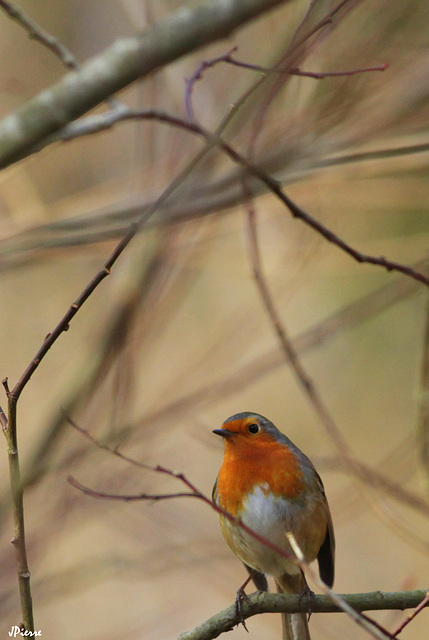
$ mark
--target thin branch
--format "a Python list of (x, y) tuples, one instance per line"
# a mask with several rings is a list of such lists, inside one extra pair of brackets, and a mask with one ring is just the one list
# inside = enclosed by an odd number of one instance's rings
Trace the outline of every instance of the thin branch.
[(289, 74), (303, 77), (307, 77), (320, 80), (321, 79), (337, 77), (354, 76), (352, 75), (381, 71), (385, 71), (389, 67), (389, 63), (384, 63), (377, 66), (364, 68), (360, 68), (342, 71), (332, 72), (317, 72), (305, 71), (298, 68), (289, 70)]
[(0, 407), (0, 422), (2, 430), (5, 434), (7, 428), (8, 422), (7, 417), (3, 410), (1, 406)]
[(70, 306), (66, 313), (51, 333), (47, 335), (42, 345), (8, 396), (16, 404), (24, 388), (46, 354), (62, 333), (68, 330), (71, 321), (85, 302), (101, 282), (109, 275), (112, 267), (116, 261), (135, 235), (137, 229), (137, 225), (131, 225), (128, 232), (118, 244), (110, 256), (75, 301)]
[(429, 286), (429, 279), (421, 273), (417, 272), (411, 267), (389, 260), (383, 257), (376, 257), (365, 254), (355, 249), (341, 238), (292, 201), (283, 191), (281, 185), (277, 181), (254, 165), (249, 162), (225, 143), (221, 142), (219, 146), (233, 159), (238, 162), (253, 175), (259, 178), (285, 205), (289, 210), (293, 217), (297, 218), (313, 229), (328, 241), (336, 246), (347, 254), (360, 264), (366, 263), (382, 267), (389, 271), (396, 271), (408, 276), (428, 286)]
[(133, 238), (137, 230), (137, 225), (131, 225), (128, 232), (118, 244), (102, 268), (95, 276), (72, 305), (62, 319), (51, 333), (47, 335), (41, 347), (11, 391), (6, 377), (3, 383), (8, 399), (8, 415), (6, 427), (4, 431), (7, 443), (9, 466), (10, 483), (12, 494), (12, 506), (14, 525), (14, 536), (12, 540), (15, 548), (24, 630), (34, 632), (34, 623), (32, 599), (30, 584), (30, 573), (28, 564), (25, 535), (24, 506), (23, 483), (22, 485), (18, 449), (17, 426), (17, 405), (20, 395), (33, 374), (46, 354), (61, 334), (68, 330), (71, 321), (87, 299), (104, 278), (110, 274), (110, 270), (119, 256)]
[(7, 377), (2, 381), (8, 400), (8, 418), (2, 420), (3, 431), (6, 439), (8, 456), (10, 484), (12, 497), (12, 511), (14, 526), (14, 534), (11, 541), (15, 550), (22, 615), (22, 621), (25, 631), (34, 632), (34, 624), (30, 577), (25, 539), (25, 529), (23, 495), (23, 487), (21, 481), (20, 465), (18, 448), (16, 424), (16, 405), (10, 392)]
[(81, 483), (72, 476), (68, 476), (67, 480), (70, 485), (77, 489), (85, 495), (95, 498), (107, 499), (126, 502), (141, 501), (149, 501), (154, 503), (168, 499), (187, 497), (193, 497), (200, 498), (200, 495), (192, 492), (177, 492), (162, 494), (150, 494), (146, 493), (125, 495), (123, 494), (116, 494), (104, 492), (92, 489)]
[[(72, 71), (79, 71), (81, 68), (81, 64), (73, 53), (57, 38), (44, 29), (15, 4), (5, 0), (0, 0), (0, 9), (2, 9), (14, 20), (26, 30), (30, 38), (36, 40), (51, 51), (63, 64), (68, 69)], [(106, 101), (112, 109), (120, 109), (121, 105), (119, 101), (114, 98), (109, 96)]]
[(76, 70), (80, 69), (80, 65), (77, 59), (70, 50), (55, 37), (45, 30), (26, 14), (23, 10), (13, 3), (4, 0), (0, 0), (0, 8), (4, 10), (9, 16), (23, 27), (27, 32), (29, 37), (37, 41), (54, 53), (69, 70)]
[(404, 620), (399, 626), (393, 634), (394, 637), (398, 636), (407, 625), (426, 607), (429, 605), (429, 591), (427, 591), (425, 595), (419, 604), (415, 608)]
[(108, 452), (128, 463), (141, 469), (152, 471), (155, 469), (151, 466), (140, 462), (135, 459), (128, 456), (119, 451), (117, 447), (113, 448), (110, 446), (101, 442), (92, 436), (89, 431), (78, 425), (71, 417), (64, 413), (64, 416), (67, 422), (77, 431), (98, 448)]
[(222, 62), (229, 62), (233, 65), (231, 54), (239, 49), (235, 45), (228, 53), (206, 61), (202, 61), (190, 78), (185, 80), (185, 108), (187, 116), (189, 120), (194, 120), (194, 113), (192, 103), (192, 93), (195, 83), (202, 78), (204, 71)]
[(317, 72), (305, 71), (298, 68), (283, 68), (282, 66), (266, 67), (241, 61), (234, 58), (232, 54), (239, 49), (235, 46), (225, 54), (202, 62), (200, 64), (190, 78), (185, 81), (185, 101), (186, 113), (189, 120), (195, 120), (192, 104), (192, 94), (195, 83), (202, 78), (205, 71), (221, 63), (224, 63), (241, 68), (268, 75), (273, 73), (283, 75), (292, 75), (312, 78), (320, 80), (330, 77), (340, 77), (378, 71), (384, 71), (389, 67), (388, 62), (378, 66), (333, 72)]

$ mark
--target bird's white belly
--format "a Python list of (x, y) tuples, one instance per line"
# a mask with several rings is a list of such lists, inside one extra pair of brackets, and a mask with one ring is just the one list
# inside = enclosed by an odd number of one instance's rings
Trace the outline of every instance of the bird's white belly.
[(286, 536), (287, 532), (294, 531), (294, 518), (302, 507), (289, 500), (279, 497), (274, 497), (270, 492), (268, 486), (258, 485), (254, 489), (243, 502), (243, 508), (238, 515), (242, 522), (260, 536), (278, 547), (291, 556), (291, 559), (287, 559), (252, 536), (238, 527), (230, 524), (226, 524), (231, 541), (230, 545), (242, 561), (261, 572), (274, 576), (280, 576), (285, 573), (296, 574), (301, 571), (292, 558), (293, 554)]

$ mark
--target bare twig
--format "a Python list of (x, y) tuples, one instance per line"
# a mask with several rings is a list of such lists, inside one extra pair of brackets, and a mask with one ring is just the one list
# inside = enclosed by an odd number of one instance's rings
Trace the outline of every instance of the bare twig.
[(419, 604), (415, 608), (404, 620), (394, 632), (392, 636), (397, 637), (408, 624), (426, 607), (428, 606), (429, 602), (429, 591), (427, 591), (425, 595)]
[(195, 120), (192, 104), (192, 93), (194, 86), (197, 81), (202, 79), (203, 74), (206, 70), (215, 66), (220, 63), (224, 63), (244, 69), (253, 71), (267, 75), (272, 73), (279, 74), (283, 74), (307, 77), (315, 79), (324, 79), (330, 77), (340, 77), (378, 71), (385, 71), (388, 67), (387, 63), (377, 66), (372, 67), (333, 72), (317, 72), (305, 71), (298, 68), (283, 68), (280, 66), (266, 67), (241, 61), (234, 58), (232, 54), (238, 50), (238, 47), (234, 47), (225, 54), (202, 62), (197, 68), (190, 78), (186, 79), (185, 100), (186, 113), (189, 120)]
[(10, 391), (7, 378), (2, 381), (8, 400), (8, 420), (2, 420), (3, 431), (6, 438), (9, 467), (10, 484), (12, 496), (12, 509), (14, 525), (14, 534), (11, 541), (14, 546), (16, 559), (23, 625), (25, 630), (30, 632), (34, 632), (34, 622), (30, 579), (25, 538), (23, 495), (23, 488), (21, 482), (20, 466), (18, 448), (16, 424), (16, 404)]
[(96, 274), (75, 301), (71, 305), (66, 313), (51, 333), (48, 334), (39, 350), (9, 394), (9, 398), (16, 404), (24, 388), (46, 354), (61, 334), (69, 329), (70, 322), (85, 302), (97, 287), (110, 273), (112, 268), (116, 261), (135, 235), (137, 231), (137, 225), (133, 224), (130, 227), (128, 232), (118, 244), (113, 251), (102, 267)]
[(185, 84), (185, 103), (186, 113), (189, 120), (195, 120), (192, 104), (192, 93), (195, 83), (202, 78), (204, 71), (222, 62), (230, 62), (232, 65), (232, 59), (231, 54), (237, 50), (236, 45), (227, 53), (221, 56), (219, 56), (210, 60), (204, 61), (200, 64), (190, 78), (186, 79)]
[(70, 50), (55, 37), (45, 30), (32, 19), (20, 8), (17, 5), (6, 0), (0, 0), (0, 6), (9, 16), (23, 27), (27, 32), (29, 37), (37, 41), (47, 48), (57, 56), (68, 69), (72, 70), (76, 70), (80, 69), (80, 65), (77, 59)]
[(82, 492), (82, 493), (91, 497), (122, 501), (126, 502), (141, 501), (159, 502), (168, 499), (186, 497), (191, 497), (202, 498), (199, 494), (191, 492), (177, 492), (162, 494), (150, 494), (146, 493), (125, 495), (123, 494), (113, 494), (92, 489), (84, 485), (72, 476), (68, 476), (67, 479), (70, 485)]
[(289, 70), (288, 74), (299, 76), (311, 78), (316, 79), (321, 79), (337, 77), (351, 76), (359, 74), (374, 72), (379, 71), (385, 71), (389, 67), (389, 63), (384, 63), (377, 66), (364, 68), (360, 68), (342, 71), (332, 72), (317, 72), (305, 71), (298, 68)]

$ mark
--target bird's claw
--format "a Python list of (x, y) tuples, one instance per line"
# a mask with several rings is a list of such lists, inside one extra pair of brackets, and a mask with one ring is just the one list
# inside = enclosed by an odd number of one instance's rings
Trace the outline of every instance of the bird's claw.
[(315, 593), (311, 590), (307, 584), (306, 584), (304, 588), (301, 592), (299, 596), (299, 602), (301, 605), (302, 599), (306, 599), (307, 608), (308, 616), (308, 621), (309, 621), (312, 614), (312, 606), (313, 598), (315, 597)]
[(235, 614), (237, 619), (239, 623), (241, 623), (245, 630), (248, 632), (243, 613), (242, 604), (244, 600), (249, 606), (252, 604), (249, 598), (245, 592), (243, 587), (240, 587), (237, 591), (236, 595), (235, 604)]

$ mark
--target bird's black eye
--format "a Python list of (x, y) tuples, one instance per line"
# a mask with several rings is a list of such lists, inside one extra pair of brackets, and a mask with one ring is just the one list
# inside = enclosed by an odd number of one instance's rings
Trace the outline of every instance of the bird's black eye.
[(258, 432), (260, 428), (258, 424), (254, 423), (250, 425), (249, 424), (248, 431), (253, 434), (259, 433)]

